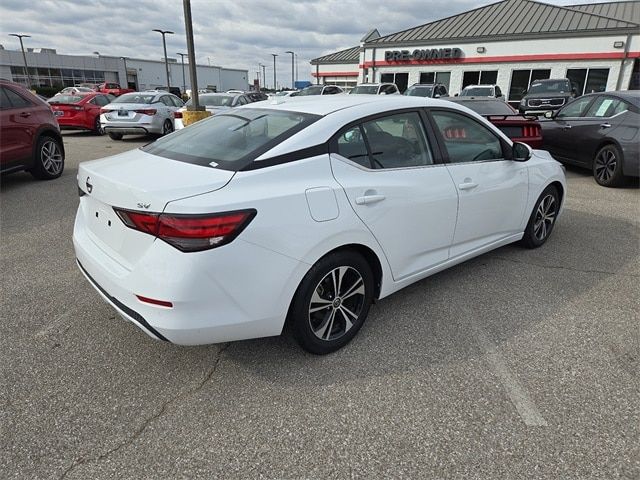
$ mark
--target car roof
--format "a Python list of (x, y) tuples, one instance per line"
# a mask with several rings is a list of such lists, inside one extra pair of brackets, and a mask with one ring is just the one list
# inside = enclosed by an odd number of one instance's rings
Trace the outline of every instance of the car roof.
[(468, 85), (464, 88), (466, 89), (467, 88), (486, 87), (490, 87), (492, 88), (496, 86), (496, 84), (479, 84), (475, 85)]
[(232, 97), (236, 97), (242, 95), (244, 95), (244, 93), (232, 92), (213, 92), (209, 93), (204, 93), (197, 95), (200, 97), (212, 97), (219, 96)]

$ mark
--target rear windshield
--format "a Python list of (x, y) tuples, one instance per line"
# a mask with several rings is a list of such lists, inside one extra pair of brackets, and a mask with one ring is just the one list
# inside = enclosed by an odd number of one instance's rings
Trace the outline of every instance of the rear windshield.
[(316, 87), (308, 87), (302, 90), (295, 95), (297, 96), (320, 95), (322, 94), (323, 86), (320, 86)]
[(571, 92), (571, 88), (569, 82), (566, 80), (560, 80), (556, 81), (550, 81), (546, 82), (532, 83), (526, 94), (551, 93), (567, 93)]
[(405, 95), (410, 96), (431, 97), (433, 91), (433, 87), (411, 87), (405, 91)]
[(498, 100), (496, 101), (462, 101), (458, 104), (465, 106), (481, 115), (514, 115), (515, 113), (513, 109), (505, 102)]
[(461, 92), (460, 96), (493, 96), (494, 94), (492, 87), (473, 87), (471, 88), (466, 88)]
[[(207, 95), (199, 96), (199, 104), (205, 106), (226, 106), (231, 107), (235, 97), (233, 96), (217, 95), (213, 96)], [(190, 99), (186, 102), (186, 106), (192, 105), (192, 99)]]
[(48, 100), (48, 103), (53, 104), (62, 103), (67, 104), (71, 104), (79, 102), (84, 98), (83, 96), (59, 94), (60, 95), (56, 95)]
[(218, 114), (161, 138), (141, 149), (145, 152), (167, 158), (193, 164), (237, 171), (248, 165), (259, 156), (287, 138), (315, 122), (320, 116), (289, 111), (241, 108), (231, 110), (227, 113)]
[(151, 104), (156, 96), (155, 93), (148, 94), (138, 93), (130, 93), (119, 96), (111, 103), (122, 103), (145, 104)]
[(357, 86), (353, 88), (350, 92), (350, 94), (377, 94), (378, 90), (378, 86), (374, 86), (368, 85), (370, 86)]

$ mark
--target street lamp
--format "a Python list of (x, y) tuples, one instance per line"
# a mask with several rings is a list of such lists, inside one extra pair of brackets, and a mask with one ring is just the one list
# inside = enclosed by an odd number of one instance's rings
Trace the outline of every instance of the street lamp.
[(176, 54), (181, 56), (182, 64), (183, 85), (183, 93), (186, 92), (186, 85), (185, 70), (184, 57), (187, 56), (188, 58), (188, 54), (177, 52)]
[(263, 77), (263, 88), (267, 89), (266, 82), (266, 76), (265, 71), (266, 65), (259, 63), (259, 67), (263, 68), (262, 69)]
[(277, 89), (276, 76), (276, 56), (277, 58), (278, 54), (270, 54), (273, 56), (274, 74), (274, 91), (278, 90)]
[(291, 67), (292, 85), (292, 89), (295, 89), (295, 78), (294, 63), (294, 59), (295, 53), (292, 51), (288, 51), (284, 52), (287, 53), (291, 54)]
[(29, 72), (25, 53), (23, 43), (23, 38), (31, 38), (31, 36), (30, 35), (22, 34), (9, 34), (9, 36), (13, 36), (19, 38), (25, 68), (26, 76), (27, 74), (28, 87), (30, 90), (31, 86), (31, 80)]
[(129, 88), (128, 75), (126, 60), (128, 58), (126, 57), (121, 56), (120, 59), (122, 59), (124, 63), (125, 77), (125, 88)]
[(170, 85), (169, 69), (167, 56), (166, 45), (165, 35), (168, 34), (174, 34), (174, 32), (172, 31), (166, 31), (158, 29), (153, 29), (152, 31), (158, 32), (162, 35), (164, 54), (167, 82), (167, 89), (169, 89)]

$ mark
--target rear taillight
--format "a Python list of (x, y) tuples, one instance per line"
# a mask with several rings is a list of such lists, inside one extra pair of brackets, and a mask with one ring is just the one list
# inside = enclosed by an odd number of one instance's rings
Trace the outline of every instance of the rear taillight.
[(179, 119), (183, 118), (182, 112), (178, 111), (175, 111), (173, 114), (174, 118)]
[(523, 131), (522, 136), (525, 137), (537, 137), (541, 136), (541, 130), (540, 126), (536, 125), (527, 125), (523, 126)]
[(105, 114), (110, 112), (111, 111), (110, 109), (102, 108), (100, 110), (100, 114)]
[(151, 116), (156, 114), (156, 109), (151, 109), (151, 108), (149, 109), (140, 109), (134, 110), (134, 112), (142, 114)]
[(252, 209), (212, 214), (193, 215), (148, 213), (114, 208), (116, 213), (127, 227), (155, 236), (184, 252), (195, 252), (214, 248), (229, 243), (238, 236), (257, 214), (256, 210)]

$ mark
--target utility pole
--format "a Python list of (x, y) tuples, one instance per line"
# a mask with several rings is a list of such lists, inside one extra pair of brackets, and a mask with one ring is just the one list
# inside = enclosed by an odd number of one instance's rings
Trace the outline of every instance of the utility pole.
[(277, 89), (276, 76), (276, 56), (277, 58), (278, 54), (271, 54), (273, 57), (274, 75), (274, 91), (278, 90)]
[(262, 85), (266, 90), (266, 75), (265, 70), (266, 66), (264, 64), (260, 63), (259, 62), (259, 67), (263, 68), (262, 69), (263, 79)]
[(22, 34), (9, 34), (9, 36), (13, 36), (19, 38), (22, 54), (24, 63), (25, 71), (27, 78), (28, 84), (28, 88), (31, 89), (32, 84), (30, 74), (28, 68), (25, 51), (24, 52), (23, 38), (31, 38), (31, 36), (30, 35)]
[(126, 60), (128, 58), (124, 57), (120, 57), (123, 61), (124, 62), (125, 78), (125, 88), (129, 88), (128, 76)]
[(172, 31), (156, 29), (151, 30), (157, 32), (162, 35), (164, 54), (167, 82), (167, 89), (169, 89), (170, 85), (170, 79), (168, 62), (167, 55), (166, 44), (165, 35), (168, 34), (174, 34), (174, 32)]
[(181, 56), (182, 64), (183, 85), (183, 95), (186, 91), (186, 85), (185, 68), (184, 57), (187, 56), (188, 56), (188, 54), (177, 52), (176, 54)]
[(190, 0), (183, 0), (186, 33), (188, 56), (189, 54), (189, 68), (191, 80), (191, 89), (192, 93), (191, 97), (192, 103), (187, 109), (191, 111), (204, 111), (205, 109), (199, 105), (197, 78), (197, 71), (195, 59), (195, 52), (193, 32)]
[(291, 71), (292, 85), (292, 89), (295, 89), (295, 78), (294, 61), (295, 53), (292, 51), (287, 51), (284, 53), (287, 53), (291, 54)]

